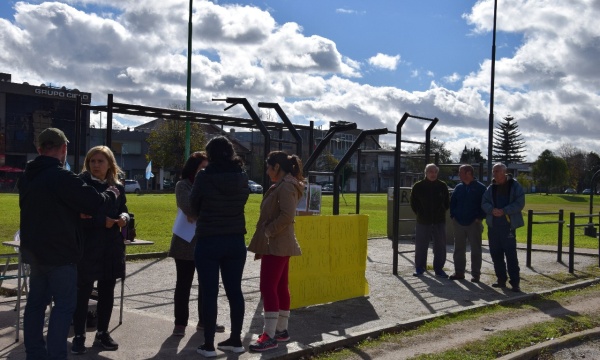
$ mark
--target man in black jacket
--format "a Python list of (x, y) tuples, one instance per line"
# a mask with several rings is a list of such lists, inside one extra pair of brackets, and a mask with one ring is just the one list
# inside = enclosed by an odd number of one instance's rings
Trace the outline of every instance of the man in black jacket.
[(428, 164), (425, 168), (425, 179), (421, 180), (414, 184), (410, 197), (410, 205), (416, 216), (415, 243), (415, 269), (414, 276), (421, 276), (426, 270), (427, 254), (430, 240), (434, 241), (433, 250), (434, 259), (432, 263), (436, 277), (449, 278), (443, 269), (446, 259), (446, 237), (445, 226), (446, 212), (449, 208), (449, 192), (446, 184), (437, 178), (439, 169), (435, 164)]
[[(73, 173), (63, 168), (67, 154), (67, 138), (61, 130), (54, 128), (47, 128), (38, 135), (38, 149), (39, 156), (27, 164), (25, 171), (19, 182), (20, 228), (21, 249), (24, 262), (30, 265), (31, 270), (29, 292), (24, 315), (24, 341), (27, 359), (67, 359), (67, 338), (76, 302), (76, 287), (77, 275), (76, 264), (81, 257), (82, 247), (81, 240), (80, 217), (97, 212), (98, 208), (114, 203), (120, 192), (113, 186), (100, 194), (92, 187), (87, 185)], [(45, 310), (50, 301), (54, 302), (49, 322), (46, 342), (43, 336)]]

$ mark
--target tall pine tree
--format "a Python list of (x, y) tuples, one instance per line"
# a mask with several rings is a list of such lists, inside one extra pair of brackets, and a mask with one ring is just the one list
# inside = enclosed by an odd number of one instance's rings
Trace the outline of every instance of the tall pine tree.
[(525, 144), (518, 129), (516, 122), (511, 122), (515, 119), (509, 115), (504, 118), (504, 122), (498, 123), (494, 132), (493, 153), (492, 160), (495, 162), (501, 162), (508, 166), (511, 163), (518, 163), (524, 160), (523, 152), (525, 151)]

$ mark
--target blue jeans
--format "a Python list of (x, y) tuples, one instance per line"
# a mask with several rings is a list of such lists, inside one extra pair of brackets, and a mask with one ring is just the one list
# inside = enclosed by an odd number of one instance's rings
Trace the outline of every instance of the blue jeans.
[(519, 287), (520, 281), (519, 267), (517, 254), (515, 230), (510, 228), (509, 226), (496, 226), (488, 228), (488, 233), (490, 253), (494, 266), (495, 273), (499, 283), (505, 283), (510, 276), (510, 284), (514, 287)]
[[(26, 351), (27, 359), (67, 359), (67, 341), (69, 330), (76, 304), (77, 284), (77, 269), (75, 264), (56, 266), (31, 265), (30, 286), (24, 314), (24, 343)], [(44, 340), (43, 332), (46, 308), (52, 300), (54, 303), (49, 320), (47, 336), (47, 344)]]
[(242, 275), (245, 264), (247, 251), (243, 234), (235, 235), (221, 235), (198, 238), (195, 249), (195, 261), (202, 290), (202, 316), (204, 324), (204, 334), (205, 344), (214, 345), (215, 330), (218, 308), (217, 303), (219, 288), (219, 269), (223, 284), (230, 306), (231, 338), (241, 338), (245, 309), (245, 303), (241, 287)]

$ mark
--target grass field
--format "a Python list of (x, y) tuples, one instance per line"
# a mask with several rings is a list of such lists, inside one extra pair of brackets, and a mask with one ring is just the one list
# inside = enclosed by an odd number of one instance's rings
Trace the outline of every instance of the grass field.
[[(162, 252), (167, 251), (170, 243), (172, 226), (176, 213), (174, 194), (148, 194), (136, 195), (130, 194), (128, 198), (129, 211), (135, 214), (138, 238), (155, 242), (153, 246), (131, 247), (127, 253), (150, 252)], [(570, 211), (582, 215), (589, 214), (589, 195), (565, 195), (559, 194), (551, 195), (529, 194), (526, 198), (526, 206), (523, 213), (525, 218), (529, 209), (539, 212), (556, 212), (561, 208), (564, 212), (565, 220), (568, 224)], [(360, 200), (360, 213), (369, 215), (369, 237), (387, 237), (387, 194), (362, 194)], [(19, 226), (19, 217), (18, 194), (2, 193), (0, 197), (0, 238), (4, 241), (12, 239)], [(558, 224), (535, 224), (533, 228), (533, 244), (557, 245)], [(252, 235), (258, 216), (262, 194), (251, 194), (246, 206), (247, 242)], [(340, 214), (352, 214), (356, 212), (356, 194), (345, 194), (340, 200)], [(577, 227), (575, 241), (576, 247), (598, 248), (598, 240), (583, 235), (583, 227)], [(324, 195), (322, 201), (322, 215), (332, 215), (333, 195)], [(554, 221), (558, 219), (558, 215), (536, 215), (533, 221)], [(517, 230), (517, 237), (520, 242), (526, 242), (526, 226)], [(568, 244), (569, 229), (565, 226), (563, 232), (563, 244)], [(594, 213), (600, 213), (600, 200), (595, 196)], [(0, 253), (12, 252), (11, 248), (4, 246), (0, 248)], [(588, 218), (577, 218), (577, 224), (584, 224), (588, 222)], [(593, 221), (598, 224), (598, 216)], [(488, 233), (484, 230), (484, 239)]]

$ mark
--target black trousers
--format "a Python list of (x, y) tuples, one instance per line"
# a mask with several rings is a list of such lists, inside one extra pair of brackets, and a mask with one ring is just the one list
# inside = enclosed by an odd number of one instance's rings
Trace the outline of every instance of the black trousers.
[[(187, 260), (175, 259), (176, 269), (176, 283), (174, 297), (174, 305), (175, 325), (187, 326), (189, 317), (189, 303), (192, 284), (196, 270), (195, 261), (191, 260)], [(199, 323), (203, 323), (202, 314), (202, 293), (200, 285), (198, 283), (198, 299), (197, 304), (199, 320)]]
[[(98, 280), (97, 289), (98, 293), (97, 310), (97, 331), (107, 331), (110, 323), (114, 301), (114, 291), (116, 283), (116, 279)], [(93, 289), (94, 281), (78, 281), (77, 296), (77, 305), (73, 317), (74, 335), (86, 335), (86, 326), (88, 307), (88, 303)]]

